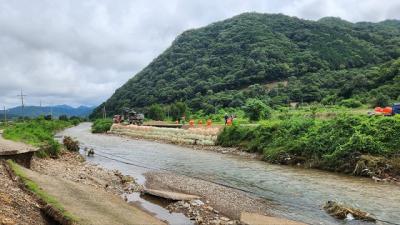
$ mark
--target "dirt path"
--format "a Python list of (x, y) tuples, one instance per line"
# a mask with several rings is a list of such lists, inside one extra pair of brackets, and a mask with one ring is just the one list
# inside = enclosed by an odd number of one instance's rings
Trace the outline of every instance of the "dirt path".
[(0, 156), (2, 153), (6, 154), (17, 153), (21, 154), (20, 153), (28, 152), (36, 150), (37, 149), (29, 145), (25, 144), (21, 142), (16, 142), (9, 140), (4, 139), (0, 133)]
[(135, 207), (129, 205), (119, 197), (110, 193), (91, 187), (57, 177), (43, 175), (31, 170), (23, 168), (23, 170), (29, 179), (33, 180), (35, 182), (46, 192), (50, 195), (56, 198), (67, 211), (79, 218), (79, 222), (82, 224), (100, 225), (107, 224), (121, 225), (150, 224), (166, 224)]

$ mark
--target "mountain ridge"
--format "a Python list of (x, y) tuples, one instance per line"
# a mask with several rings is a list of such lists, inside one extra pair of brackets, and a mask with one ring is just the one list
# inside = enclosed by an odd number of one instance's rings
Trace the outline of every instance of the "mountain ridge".
[[(54, 117), (58, 117), (62, 115), (65, 115), (69, 117), (73, 116), (82, 117), (88, 117), (92, 112), (95, 107), (84, 106), (74, 107), (68, 105), (62, 104), (64, 105), (46, 106), (24, 106), (24, 111), (22, 114), (22, 107), (20, 106), (15, 107), (7, 109), (7, 114), (13, 115), (15, 117), (25, 116), (30, 117), (37, 117), (41, 115), (48, 115), (52, 114)], [(0, 110), (0, 114), (4, 115), (4, 110)]]
[[(195, 110), (205, 109), (213, 107), (235, 107), (242, 106), (247, 97), (241, 97), (240, 89), (254, 85), (287, 79), (291, 77), (300, 78), (313, 73), (319, 73), (324, 76), (323, 71), (330, 73), (337, 71), (364, 69), (368, 70), (372, 67), (379, 66), (396, 59), (400, 56), (400, 30), (399, 21), (385, 21), (377, 23), (365, 22), (352, 23), (336, 18), (323, 18), (319, 21), (305, 20), (280, 14), (245, 13), (222, 21), (216, 22), (201, 28), (188, 30), (179, 35), (170, 46), (141, 71), (119, 88), (115, 92), (107, 101), (95, 109), (93, 116), (100, 115), (101, 109), (105, 104), (108, 111), (117, 113), (121, 108), (126, 107), (146, 108), (153, 104), (162, 104), (167, 105), (182, 101)], [(324, 95), (319, 98), (309, 98), (309, 101), (319, 101), (328, 96)], [(287, 104), (291, 99), (283, 101), (272, 101), (281, 104)], [(228, 103), (237, 100), (238, 104), (232, 105)], [(270, 93), (264, 98), (273, 98)], [(224, 98), (230, 99), (224, 102)]]

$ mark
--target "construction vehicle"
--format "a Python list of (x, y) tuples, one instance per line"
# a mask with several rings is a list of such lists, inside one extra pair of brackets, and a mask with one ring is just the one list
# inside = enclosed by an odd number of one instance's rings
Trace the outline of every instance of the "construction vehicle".
[(400, 114), (400, 103), (394, 103), (392, 107), (392, 115)]
[(142, 125), (144, 121), (144, 114), (138, 113), (134, 110), (126, 107), (122, 109), (123, 113), (123, 115), (118, 115), (120, 114), (114, 115), (113, 120), (114, 123), (122, 123), (129, 124)]
[(400, 103), (395, 103), (391, 106), (393, 107), (384, 107), (386, 108), (376, 107), (374, 110), (373, 116), (374, 115), (392, 116), (400, 113)]
[(125, 119), (126, 117), (129, 124), (142, 125), (144, 121), (144, 114), (138, 113), (137, 112), (133, 110), (128, 110), (124, 116)]

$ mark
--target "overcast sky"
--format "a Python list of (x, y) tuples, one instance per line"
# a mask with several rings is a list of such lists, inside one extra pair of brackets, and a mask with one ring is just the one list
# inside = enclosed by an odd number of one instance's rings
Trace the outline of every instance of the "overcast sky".
[(26, 95), (26, 105), (38, 105), (41, 100), (44, 105), (54, 104), (87, 105), (96, 105), (104, 101), (119, 87), (143, 68), (155, 57), (168, 47), (176, 36), (186, 29), (200, 27), (219, 20), (225, 19), (244, 12), (252, 11), (266, 13), (282, 13), (303, 18), (315, 20), (325, 16), (337, 16), (350, 21), (379, 21), (387, 19), (400, 19), (400, 0), (197, 0), (145, 0), (141, 1), (131, 0), (84, 0), (68, 1), (42, 0), (38, 1), (26, 0), (0, 0), (0, 106), (12, 107), (21, 104), (17, 96), (22, 88)]

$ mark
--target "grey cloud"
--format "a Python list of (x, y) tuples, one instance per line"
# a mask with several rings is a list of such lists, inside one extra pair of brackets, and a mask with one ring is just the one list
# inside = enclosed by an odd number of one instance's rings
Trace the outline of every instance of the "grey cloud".
[(400, 2), (396, 0), (351, 0), (247, 0), (221, 0), (217, 1), (205, 0), (190, 1), (186, 0), (156, 0), (152, 1), (138, 0), (119, 0), (115, 1), (101, 0), (80, 1), (76, 0), (56, 1), (52, 0), (32, 1), (28, 0), (0, 1), (0, 105), (15, 106), (20, 102), (16, 96), (21, 88), (27, 93), (27, 104), (39, 104), (40, 99), (46, 104), (96, 105), (108, 98), (117, 88), (142, 69), (155, 57), (168, 47), (176, 36), (187, 29), (200, 27), (216, 21), (225, 19), (241, 13), (251, 11), (271, 13), (282, 13), (308, 19), (318, 19), (324, 16), (338, 16), (351, 21), (377, 21), (389, 18), (399, 18)]

